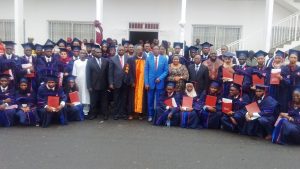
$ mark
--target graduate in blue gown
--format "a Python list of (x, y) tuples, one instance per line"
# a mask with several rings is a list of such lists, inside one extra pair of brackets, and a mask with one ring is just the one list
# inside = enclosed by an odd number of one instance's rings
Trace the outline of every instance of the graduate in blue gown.
[[(220, 84), (217, 82), (213, 81), (210, 85), (208, 91), (203, 91), (200, 96), (199, 105), (200, 111), (197, 113), (199, 113), (200, 123), (203, 128), (214, 129), (219, 129), (221, 124), (220, 121), (223, 114), (222, 113), (222, 106), (221, 108), (222, 97), (220, 91)], [(209, 106), (205, 104), (206, 102), (207, 95), (214, 96), (217, 98), (216, 106), (214, 107)]]
[(67, 81), (68, 77), (72, 76), (72, 73), (74, 62), (79, 59), (79, 55), (81, 48), (80, 46), (72, 46), (72, 49), (73, 55), (70, 59), (70, 61), (66, 65), (64, 69), (64, 75), (63, 80), (64, 78), (64, 84), (63, 82), (64, 86), (66, 83), (66, 79)]
[(9, 85), (10, 82), (9, 77), (10, 79), (10, 75), (4, 74), (0, 74), (0, 126), (9, 127), (14, 125), (15, 124), (15, 120), (14, 118), (16, 111), (16, 109), (14, 108), (8, 108), (15, 104), (14, 91)]
[[(167, 121), (170, 121), (170, 126), (178, 126), (180, 122), (180, 108), (182, 97), (182, 95), (178, 93), (175, 92), (175, 84), (171, 82), (169, 82), (166, 87), (166, 91), (161, 94), (158, 102), (157, 109), (156, 109), (153, 121), (154, 125), (164, 126), (167, 125)], [(166, 99), (167, 100), (170, 99), (172, 100), (172, 106), (167, 106), (165, 103)]]
[(279, 118), (272, 135), (272, 141), (273, 143), (282, 144), (300, 144), (300, 89), (296, 89), (293, 93), (293, 102), (289, 108), (289, 111), (286, 113), (280, 113)]
[(281, 112), (287, 112), (288, 108), (288, 94), (290, 85), (290, 81), (288, 77), (288, 70), (282, 65), (284, 64), (283, 62), (285, 54), (284, 52), (278, 50), (275, 54), (274, 59), (270, 65), (269, 66), (270, 71), (272, 71), (272, 69), (281, 69), (281, 73), (277, 76), (280, 80), (280, 84), (270, 84), (269, 91), (269, 95), (275, 99), (279, 104), (280, 105), (279, 108)]
[(18, 104), (18, 108), (16, 114), (16, 115), (18, 118), (20, 124), (23, 125), (34, 125), (39, 126), (40, 119), (39, 118), (37, 113), (36, 104), (36, 95), (34, 91), (30, 89), (30, 84), (26, 78), (21, 78), (23, 79), (20, 79), (19, 87), (15, 94), (16, 102), (17, 106)]
[(84, 119), (83, 106), (80, 102), (76, 103), (71, 103), (69, 93), (74, 92), (78, 92), (78, 88), (75, 82), (75, 77), (73, 76), (69, 76), (71, 77), (68, 77), (66, 86), (64, 89), (64, 91), (67, 97), (66, 108), (66, 110), (65, 108), (68, 117), (68, 121), (83, 121)]
[(300, 51), (295, 50), (291, 49), (289, 52), (288, 58), (289, 60), (289, 64), (282, 67), (282, 71), (286, 73), (287, 81), (289, 83), (284, 84), (285, 88), (284, 87), (284, 91), (280, 92), (285, 95), (282, 96), (285, 98), (287, 98), (287, 100), (284, 104), (285, 110), (287, 110), (288, 105), (290, 105), (292, 101), (292, 94), (295, 89), (300, 88), (300, 66), (297, 65), (297, 61), (299, 61), (300, 59)]
[[(38, 109), (41, 121), (41, 125), (45, 128), (49, 126), (55, 120), (59, 122), (60, 124), (65, 125), (67, 124), (67, 116), (65, 110), (65, 106), (67, 99), (66, 95), (63, 91), (63, 89), (58, 86), (58, 73), (53, 70), (49, 69), (45, 71), (43, 75), (46, 77), (45, 83), (40, 86), (37, 93), (37, 99)], [(58, 96), (59, 98), (59, 106), (55, 108), (48, 105), (48, 96)]]
[(223, 112), (224, 113), (222, 118), (221, 119), (221, 124), (223, 129), (228, 131), (237, 132), (241, 133), (245, 122), (245, 115), (246, 113), (245, 106), (250, 103), (250, 99), (248, 95), (246, 94), (241, 95), (241, 86), (237, 84), (232, 84), (230, 88), (229, 97), (227, 98), (232, 100), (232, 111), (226, 114)]
[(272, 139), (271, 138), (274, 123), (277, 116), (276, 113), (277, 101), (270, 96), (266, 95), (266, 91), (268, 86), (262, 85), (256, 85), (255, 96), (253, 101), (257, 102), (260, 112), (248, 112), (245, 114), (246, 122), (244, 126), (243, 133), (244, 134), (252, 136), (256, 136), (263, 137), (268, 140)]
[(173, 45), (174, 51), (173, 55), (169, 56), (168, 63), (171, 64), (173, 60), (173, 56), (178, 55), (176, 56), (180, 56), (179, 59), (180, 57), (179, 61), (181, 64), (186, 65), (187, 62), (185, 57), (180, 54), (180, 53), (183, 48), (183, 43), (178, 42), (174, 42)]
[(199, 118), (197, 113), (200, 109), (199, 101), (199, 97), (198, 97), (194, 87), (193, 84), (193, 83), (188, 82), (190, 83), (186, 83), (186, 88), (184, 93), (183, 96), (190, 97), (194, 98), (193, 99), (193, 103), (192, 108), (184, 107), (181, 106), (180, 108), (181, 114), (180, 126), (183, 128), (187, 128), (196, 129), (200, 127)]
[(222, 96), (224, 97), (228, 97), (229, 93), (229, 89), (232, 83), (232, 79), (223, 78), (223, 68), (229, 69), (232, 73), (234, 73), (234, 69), (235, 65), (233, 64), (232, 63), (233, 53), (227, 52), (225, 52), (223, 58), (224, 60), (223, 65), (218, 68), (218, 72), (217, 79), (220, 84), (222, 84)]
[(239, 65), (235, 65), (234, 68), (235, 73), (233, 74), (236, 74), (244, 76), (243, 82), (242, 85), (242, 91), (243, 95), (245, 92), (249, 97), (250, 92), (251, 80), (251, 67), (247, 66), (246, 62), (248, 55), (248, 51), (246, 50), (242, 50), (244, 51), (236, 51), (236, 55), (238, 59), (239, 63)]
[(258, 64), (257, 65), (257, 66), (252, 67), (251, 74), (251, 98), (253, 98), (255, 94), (255, 89), (256, 89), (254, 84), (253, 83), (252, 75), (257, 75), (261, 80), (263, 77), (264, 81), (264, 84), (262, 85), (269, 85), (270, 79), (270, 67), (269, 69), (266, 65), (265, 67), (265, 56), (266, 56), (269, 54), (261, 50), (257, 52), (254, 55), (256, 58)]

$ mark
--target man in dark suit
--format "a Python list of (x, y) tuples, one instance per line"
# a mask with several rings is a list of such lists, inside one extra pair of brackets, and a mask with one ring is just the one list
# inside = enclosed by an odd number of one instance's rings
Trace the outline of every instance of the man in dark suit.
[(190, 80), (191, 81), (194, 83), (197, 94), (199, 95), (202, 91), (207, 89), (209, 81), (209, 73), (208, 69), (205, 65), (201, 64), (201, 57), (198, 53), (194, 58), (194, 61), (195, 63), (191, 65), (190, 64), (188, 68)]
[(111, 58), (109, 66), (109, 86), (113, 91), (114, 105), (115, 103), (113, 115), (114, 116), (114, 120), (118, 120), (119, 118), (128, 119), (128, 112), (125, 105), (128, 100), (127, 95), (128, 97), (129, 85), (129, 66), (127, 62), (128, 58), (125, 54), (124, 56), (125, 51), (123, 46), (119, 46), (118, 49), (118, 54), (115, 56)]
[(100, 104), (101, 112), (104, 116), (104, 120), (107, 120), (109, 116), (108, 105), (107, 91), (108, 87), (108, 78), (109, 62), (106, 58), (100, 57), (102, 56), (102, 52), (100, 48), (96, 48), (94, 57), (88, 60), (86, 67), (86, 72), (87, 86), (90, 93), (91, 106), (91, 110), (89, 113), (89, 119), (91, 120), (96, 118), (98, 113), (98, 107)]

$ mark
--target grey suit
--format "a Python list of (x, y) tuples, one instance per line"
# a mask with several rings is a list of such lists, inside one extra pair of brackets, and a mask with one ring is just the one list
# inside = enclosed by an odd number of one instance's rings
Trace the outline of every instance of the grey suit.
[(193, 82), (195, 86), (196, 91), (198, 95), (208, 88), (209, 80), (209, 72), (207, 66), (201, 64), (197, 73), (195, 68), (196, 68), (195, 64), (191, 64), (193, 65), (189, 65), (188, 69), (189, 73), (189, 80)]

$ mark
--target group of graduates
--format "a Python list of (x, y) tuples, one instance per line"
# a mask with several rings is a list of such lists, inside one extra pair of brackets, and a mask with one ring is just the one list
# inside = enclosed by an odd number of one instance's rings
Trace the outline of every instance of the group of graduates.
[[(177, 126), (194, 129), (220, 129), (250, 136), (258, 136), (279, 144), (300, 144), (300, 68), (297, 64), (300, 57), (300, 51), (290, 49), (287, 56), (283, 51), (276, 51), (269, 64), (266, 64), (265, 57), (269, 54), (261, 50), (254, 54), (256, 65), (249, 66), (246, 61), (249, 57), (249, 51), (236, 51), (236, 54), (224, 50), (219, 57), (214, 49), (210, 49), (213, 45), (207, 42), (200, 44), (201, 48), (194, 46), (186, 47), (184, 52), (182, 43), (174, 43), (173, 48), (170, 47), (170, 43), (166, 41), (158, 42), (133, 45), (128, 41), (124, 41), (119, 45), (104, 40), (101, 45), (90, 43), (83, 43), (75, 37), (72, 42), (68, 43), (62, 39), (55, 43), (49, 40), (43, 45), (28, 43), (22, 44), (24, 51), (24, 56), (20, 57), (14, 54), (14, 41), (5, 41), (5, 54), (0, 57), (0, 125), (7, 127), (19, 124), (47, 127), (53, 123), (59, 123), (65, 125), (70, 121), (81, 121), (85, 119), (93, 120), (102, 114), (105, 121), (111, 116), (115, 120), (123, 119), (130, 120), (136, 117), (142, 120), (145, 115), (150, 123), (160, 126)], [(80, 102), (72, 102), (72, 95), (75, 91), (79, 94)], [(59, 98), (57, 106), (53, 106), (53, 97)], [(89, 104), (88, 113), (84, 113), (84, 107)], [(76, 67), (76, 62), (84, 63), (82, 67)], [(283, 63), (285, 59), (289, 60), (288, 64)], [(55, 54), (56, 49), (60, 49)]]

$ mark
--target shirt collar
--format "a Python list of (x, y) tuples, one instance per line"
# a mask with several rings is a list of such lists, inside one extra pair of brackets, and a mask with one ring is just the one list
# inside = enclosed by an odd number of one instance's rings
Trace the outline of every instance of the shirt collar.
[(54, 92), (55, 88), (56, 87), (51, 88), (46, 84), (47, 89), (49, 90), (53, 90)]
[(1, 91), (5, 90), (5, 92), (8, 88), (8, 87), (7, 85), (4, 89), (1, 85)]

